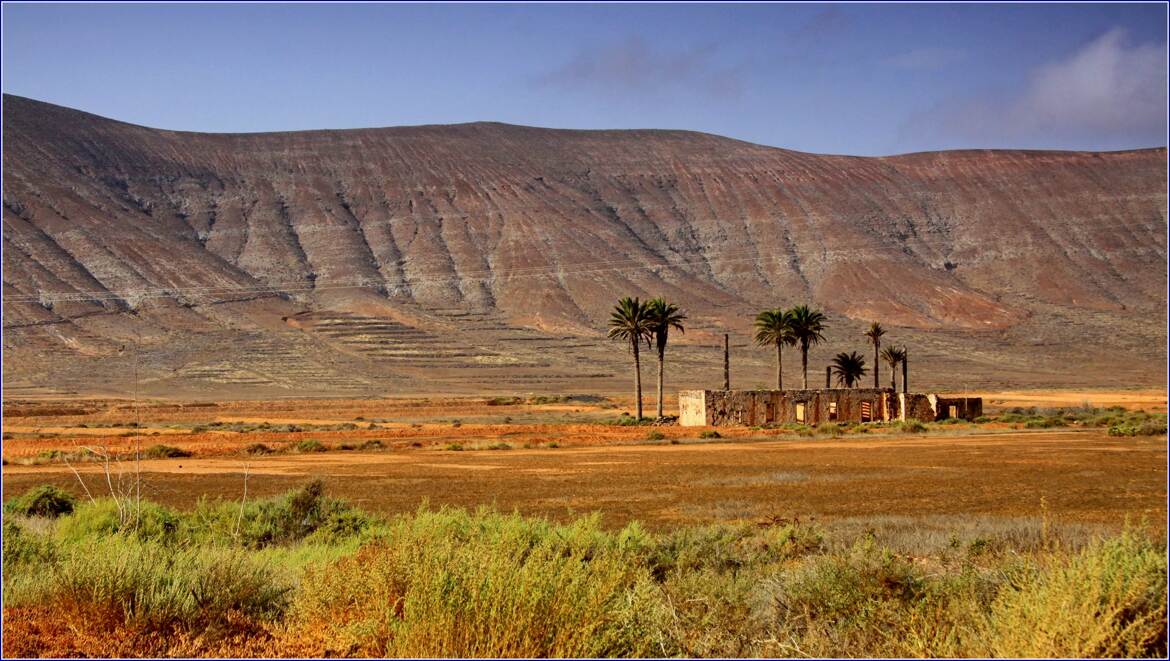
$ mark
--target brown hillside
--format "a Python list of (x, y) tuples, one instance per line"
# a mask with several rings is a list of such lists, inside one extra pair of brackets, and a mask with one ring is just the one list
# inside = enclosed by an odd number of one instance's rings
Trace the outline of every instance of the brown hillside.
[(738, 334), (736, 375), (743, 386), (767, 383), (769, 353), (745, 346), (751, 313), (761, 307), (811, 301), (831, 312), (830, 344), (817, 349), (816, 366), (838, 350), (864, 349), (861, 324), (877, 318), (890, 328), (890, 341), (909, 344), (917, 385), (1158, 385), (1165, 361), (1167, 150), (1105, 153), (966, 151), (869, 158), (806, 154), (683, 131), (566, 131), (493, 124), (225, 135), (176, 132), (135, 126), (23, 98), (4, 96), (4, 381), (8, 396), (72, 392), (126, 392), (132, 379), (134, 342), (143, 392), (181, 396), (353, 394), (465, 390), (612, 390), (627, 387), (626, 356), (601, 338), (608, 309), (619, 295), (668, 296), (690, 311), (693, 323), (676, 350), (673, 386), (718, 383), (716, 336), (726, 327)]

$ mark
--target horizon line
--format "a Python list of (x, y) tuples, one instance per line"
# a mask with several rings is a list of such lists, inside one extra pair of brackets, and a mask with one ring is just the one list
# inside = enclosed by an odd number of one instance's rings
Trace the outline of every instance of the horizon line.
[(975, 152), (1020, 152), (1064, 154), (1117, 154), (1149, 151), (1168, 150), (1167, 144), (1122, 149), (1102, 150), (1088, 150), (1049, 148), (996, 147), (957, 147), (873, 155), (864, 155), (830, 152), (813, 152), (749, 141), (720, 134), (692, 129), (636, 127), (614, 128), (581, 128), (544, 126), (514, 123), (488, 119), (451, 123), (397, 124), (333, 128), (312, 128), (254, 131), (202, 131), (167, 128), (135, 123), (103, 115), (86, 110), (4, 91), (0, 93), (6, 103), (10, 99), (49, 106), (98, 118), (103, 120), (146, 130), (207, 136), (254, 136), (308, 133), (327, 133), (408, 129), (425, 129), (482, 126), (498, 126), (539, 131), (594, 133), (691, 133), (765, 148), (812, 155), (879, 159), (931, 154)]

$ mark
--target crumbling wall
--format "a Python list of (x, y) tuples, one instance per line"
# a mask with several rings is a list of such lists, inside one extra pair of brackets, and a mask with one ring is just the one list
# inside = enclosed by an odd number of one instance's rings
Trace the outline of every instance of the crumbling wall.
[[(683, 426), (758, 426), (774, 424), (797, 423), (816, 425), (826, 422), (861, 422), (867, 418), (864, 414), (865, 404), (869, 409), (868, 421), (911, 420), (926, 422), (953, 417), (970, 420), (982, 415), (982, 398), (943, 398), (934, 394), (896, 393), (890, 388), (835, 389), (783, 390), (681, 391), (679, 395), (679, 423)], [(797, 415), (803, 405), (803, 420)]]
[[(868, 404), (868, 420), (874, 421), (894, 419), (899, 411), (891, 389), (874, 389), (759, 390), (707, 391), (680, 391), (680, 424), (684, 426), (713, 425), (732, 425), (753, 426), (801, 422), (810, 426), (826, 422), (858, 422), (863, 420), (864, 406)], [(803, 419), (798, 415), (803, 406)]]
[(934, 406), (931, 400), (931, 396), (925, 394), (913, 393), (900, 393), (899, 397), (901, 408), (899, 418), (903, 420), (915, 420), (925, 422), (935, 421), (936, 414)]
[(935, 406), (936, 420), (951, 418), (970, 420), (982, 416), (982, 399), (978, 397), (936, 397)]

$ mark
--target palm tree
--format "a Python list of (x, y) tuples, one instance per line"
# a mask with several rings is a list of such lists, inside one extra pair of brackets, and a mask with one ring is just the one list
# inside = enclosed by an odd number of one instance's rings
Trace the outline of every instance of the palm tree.
[(796, 339), (792, 332), (789, 314), (787, 311), (778, 308), (760, 312), (757, 316), (755, 322), (756, 330), (754, 340), (759, 346), (775, 345), (777, 354), (776, 385), (777, 390), (782, 390), (782, 347), (785, 343), (790, 346), (795, 345)]
[(853, 388), (855, 384), (866, 373), (865, 360), (861, 355), (856, 352), (840, 353), (835, 356), (832, 362), (832, 367), (837, 379), (837, 383), (848, 388)]
[(640, 343), (645, 340), (649, 346), (651, 334), (650, 326), (646, 312), (646, 305), (642, 303), (636, 298), (622, 297), (611, 314), (609, 325), (608, 337), (628, 342), (632, 351), (635, 365), (635, 384), (637, 420), (641, 420), (643, 416), (641, 375), (640, 374)]
[(869, 329), (865, 332), (865, 336), (869, 339), (874, 348), (874, 368), (873, 372), (875, 389), (879, 388), (879, 354), (882, 336), (886, 334), (885, 329), (876, 321), (871, 323)]
[(654, 340), (657, 351), (658, 372), (657, 385), (657, 418), (663, 418), (664, 360), (669, 331), (672, 327), (680, 332), (686, 332), (682, 323), (687, 318), (677, 306), (659, 297), (646, 302), (645, 311), (650, 330)]
[(810, 346), (817, 344), (824, 340), (822, 333), (826, 319), (825, 315), (821, 311), (811, 309), (806, 305), (799, 305), (787, 311), (794, 337), (799, 344), (802, 356), (802, 370), (803, 378), (802, 385), (803, 389), (808, 389), (807, 374), (808, 352)]
[(904, 359), (906, 354), (905, 349), (891, 346), (882, 350), (881, 357), (887, 364), (890, 368), (891, 372), (891, 389), (897, 390), (896, 381), (897, 367)]

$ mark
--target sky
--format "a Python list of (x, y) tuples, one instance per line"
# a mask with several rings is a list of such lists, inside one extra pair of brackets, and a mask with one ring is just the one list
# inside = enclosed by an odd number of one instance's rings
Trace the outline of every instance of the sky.
[(4, 3), (2, 91), (152, 127), (209, 132), (244, 132), (494, 121), (559, 128), (656, 128), (697, 130), (773, 146), (823, 153), (877, 155), (952, 148), (1123, 149), (1167, 145), (1167, 8), (1166, 4), (869, 5), (732, 5), (502, 4), (498, 5), (138, 4), (57, 5)]

